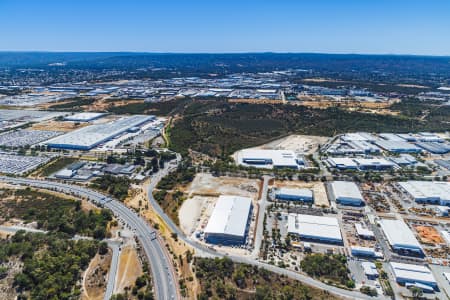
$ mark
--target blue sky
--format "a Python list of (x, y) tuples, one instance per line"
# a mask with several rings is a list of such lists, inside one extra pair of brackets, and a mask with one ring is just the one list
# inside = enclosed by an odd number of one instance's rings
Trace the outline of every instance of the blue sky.
[(0, 0), (0, 50), (75, 51), (127, 51), (150, 52), (303, 52), (450, 55), (450, 0), (444, 0), (312, 0), (308, 1), (298, 0), (244, 0), (210, 1), (194, 0), (175, 1), (165, 0), (27, 0)]

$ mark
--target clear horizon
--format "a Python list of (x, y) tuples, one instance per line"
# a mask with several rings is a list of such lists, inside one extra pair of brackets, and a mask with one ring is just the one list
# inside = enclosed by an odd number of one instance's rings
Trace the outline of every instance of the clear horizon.
[(278, 51), (261, 51), (259, 52), (255, 51), (251, 52), (247, 51), (225, 52), (162, 52), (140, 51), (75, 51), (32, 50), (0, 50), (0, 53), (65, 53), (111, 53), (115, 53), (146, 54), (181, 54), (179, 55), (187, 54), (185, 55), (194, 54), (209, 54), (213, 55), (228, 54), (270, 54), (268, 53), (277, 54), (306, 54), (329, 55), (349, 55), (372, 56), (405, 56), (428, 57), (450, 57), (450, 55), (443, 55), (421, 54), (390, 53), (349, 53), (341, 52), (343, 53), (323, 52), (300, 52), (288, 51), (284, 52)]
[(438, 0), (432, 2), (399, 0), (395, 1), (382, 0), (374, 2), (351, 0), (340, 1), (324, 0), (313, 3), (302, 1), (267, 1), (261, 2), (257, 0), (216, 2), (208, 1), (168, 1), (164, 2), (87, 0), (69, 1), (45, 0), (40, 1), (24, 0), (0, 0), (0, 52), (127, 52), (150, 53), (260, 53), (268, 52), (289, 53), (353, 54), (386, 55), (450, 56), (450, 39), (446, 38), (450, 32), (450, 1)]

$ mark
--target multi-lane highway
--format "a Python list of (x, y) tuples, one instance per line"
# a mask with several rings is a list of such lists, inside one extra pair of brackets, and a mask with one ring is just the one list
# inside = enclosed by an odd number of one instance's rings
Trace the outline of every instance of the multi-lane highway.
[(154, 283), (156, 298), (161, 300), (178, 299), (180, 298), (177, 279), (163, 242), (154, 232), (153, 228), (133, 211), (120, 202), (104, 195), (96, 191), (74, 185), (65, 184), (57, 182), (0, 176), (0, 181), (18, 185), (31, 186), (60, 192), (76, 196), (87, 199), (111, 210), (117, 218), (121, 220), (135, 233), (149, 260), (152, 272), (152, 278)]
[[(333, 286), (328, 285), (309, 276), (262, 262), (252, 258), (233, 255), (226, 255), (213, 250), (186, 236), (165, 213), (154, 198), (152, 193), (154, 188), (161, 178), (167, 175), (172, 171), (176, 169), (176, 164), (171, 163), (161, 170), (153, 179), (148, 188), (149, 202), (171, 230), (178, 235), (178, 238), (182, 240), (187, 244), (194, 248), (196, 256), (215, 257), (228, 257), (234, 261), (239, 263), (243, 263), (257, 266), (279, 274), (284, 275), (302, 282), (306, 284), (329, 292), (340, 297), (351, 299), (373, 300), (378, 299), (380, 300), (389, 298), (382, 295), (371, 297), (363, 294), (357, 291), (343, 289)], [(181, 160), (179, 156), (177, 156), (177, 163)], [(269, 179), (268, 178), (264, 178), (265, 181)], [(265, 190), (263, 193), (267, 193)]]
[[(143, 247), (150, 261), (157, 299), (180, 299), (175, 273), (162, 243), (159, 238), (152, 237), (153, 229), (142, 219), (134, 212), (121, 203), (98, 192), (78, 186), (46, 181), (18, 178), (0, 176), (0, 181), (8, 182), (13, 184), (26, 185), (53, 190), (82, 197), (108, 208), (112, 210), (114, 214), (126, 224), (135, 232)], [(149, 201), (154, 209), (174, 233), (187, 244), (194, 248), (197, 256), (216, 257), (222, 257), (226, 256), (236, 262), (254, 265), (276, 273), (284, 275), (300, 281), (308, 285), (325, 290), (340, 297), (352, 299), (388, 299), (384, 296), (370, 297), (356, 291), (342, 289), (328, 285), (303, 274), (299, 273), (262, 262), (252, 258), (232, 255), (225, 255), (209, 248), (187, 237), (165, 213), (153, 197), (153, 190), (161, 178), (165, 176), (177, 168), (177, 163), (171, 162), (153, 176), (148, 189)], [(176, 162), (180, 162), (180, 156), (177, 156)]]

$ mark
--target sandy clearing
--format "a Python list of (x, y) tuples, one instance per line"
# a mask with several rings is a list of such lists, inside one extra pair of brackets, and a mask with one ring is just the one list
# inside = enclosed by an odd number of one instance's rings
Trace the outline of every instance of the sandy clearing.
[(227, 195), (235, 195), (247, 197), (256, 198), (259, 187), (259, 180), (242, 178), (230, 177), (225, 176), (219, 177), (214, 177), (213, 175), (205, 173), (198, 173), (193, 181), (188, 187), (186, 191), (191, 198), (193, 195), (208, 196), (216, 197), (222, 194)]
[(88, 122), (77, 122), (59, 121), (49, 120), (51, 121), (41, 122), (33, 125), (30, 129), (35, 130), (44, 130), (55, 131), (68, 132), (90, 125)]
[(326, 143), (329, 138), (320, 136), (296, 135), (290, 135), (290, 136), (280, 139), (258, 147), (258, 148), (263, 149), (272, 149), (291, 150), (299, 154), (310, 154), (314, 153), (317, 149), (319, 145)]
[(184, 201), (179, 211), (179, 215), (180, 225), (181, 229), (188, 235), (192, 235), (197, 227), (198, 227), (202, 214), (204, 214), (207, 209), (208, 211), (208, 206), (214, 205), (216, 198), (212, 197), (194, 196)]
[(116, 283), (114, 289), (114, 294), (124, 292), (125, 288), (133, 286), (137, 278), (142, 275), (142, 267), (135, 248), (131, 245), (126, 245), (128, 246), (124, 246), (120, 254), (118, 271), (116, 279)]
[(83, 292), (80, 299), (87, 300), (99, 300), (103, 299), (105, 291), (106, 285), (106, 274), (108, 273), (111, 261), (112, 255), (111, 249), (107, 254), (102, 256), (98, 254), (92, 259), (88, 267), (82, 276), (82, 288)]
[[(255, 147), (248, 149), (258, 149), (281, 150), (291, 150), (298, 154), (303, 154), (305, 155), (314, 153), (318, 148), (318, 146), (323, 144), (328, 141), (329, 137), (318, 136), (300, 135), (289, 135), (289, 136)], [(240, 150), (233, 154), (233, 157), (236, 161), (237, 157), (237, 153), (242, 150)]]

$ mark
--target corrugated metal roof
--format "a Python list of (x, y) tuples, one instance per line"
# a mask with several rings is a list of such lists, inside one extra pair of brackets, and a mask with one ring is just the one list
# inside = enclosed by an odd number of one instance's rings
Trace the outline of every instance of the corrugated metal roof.
[(353, 167), (356, 168), (357, 166), (357, 165), (353, 159), (349, 158), (343, 158), (332, 157), (328, 158), (328, 160), (332, 165), (337, 166)]
[(355, 183), (351, 182), (343, 181), (335, 181), (331, 183), (331, 188), (332, 186), (333, 193), (336, 199), (342, 198), (346, 198), (359, 199), (362, 201), (363, 199), (362, 195), (358, 187)]
[(361, 264), (363, 268), (365, 274), (371, 276), (379, 275), (375, 264), (371, 262), (362, 262)]
[(409, 181), (405, 182), (399, 182), (399, 185), (407, 191), (413, 197), (417, 199), (432, 198), (443, 200), (445, 201), (448, 200), (450, 201), (450, 183), (446, 182), (417, 181)]
[(302, 188), (289, 188), (283, 187), (279, 189), (276, 192), (277, 195), (284, 195), (295, 196), (312, 198), (313, 197), (313, 193), (311, 190)]
[(427, 267), (419, 265), (408, 264), (393, 262), (390, 263), (393, 272), (395, 277), (405, 279), (412, 281), (423, 282), (427, 282), (437, 284), (435, 279), (432, 273)]
[(294, 151), (290, 150), (278, 150), (256, 149), (244, 149), (237, 153), (238, 159), (238, 163), (245, 164), (243, 160), (271, 160), (274, 166), (285, 166), (298, 167), (297, 156)]
[(79, 113), (65, 117), (65, 120), (74, 121), (88, 121), (99, 118), (100, 117), (106, 114), (104, 113), (86, 112), (83, 112)]
[(329, 217), (317, 216), (298, 214), (289, 214), (288, 219), (288, 232), (298, 234), (302, 236), (316, 237), (322, 239), (342, 240), (342, 236), (337, 218)]
[(204, 231), (206, 233), (210, 233), (239, 236), (244, 236), (245, 234), (249, 214), (251, 207), (251, 199), (246, 197), (234, 196), (226, 196), (222, 195), (219, 198), (210, 217), (207, 225)]
[[(420, 152), (421, 150), (420, 148), (412, 144), (405, 141), (389, 140), (376, 140), (375, 144), (384, 149), (390, 151), (405, 151)], [(400, 136), (399, 139), (401, 139)]]
[(126, 117), (119, 119), (109, 123), (92, 125), (76, 130), (50, 140), (45, 143), (51, 146), (79, 146), (89, 148), (91, 148), (124, 132), (130, 128), (134, 127), (154, 119), (154, 116), (135, 115), (134, 116)]
[(359, 235), (371, 237), (374, 237), (374, 232), (368, 229), (363, 227), (360, 223), (356, 223), (355, 226), (358, 235)]
[(403, 220), (399, 220), (381, 219), (380, 224), (391, 246), (404, 247), (415, 249), (423, 250), (420, 244), (415, 237), (413, 233)]

